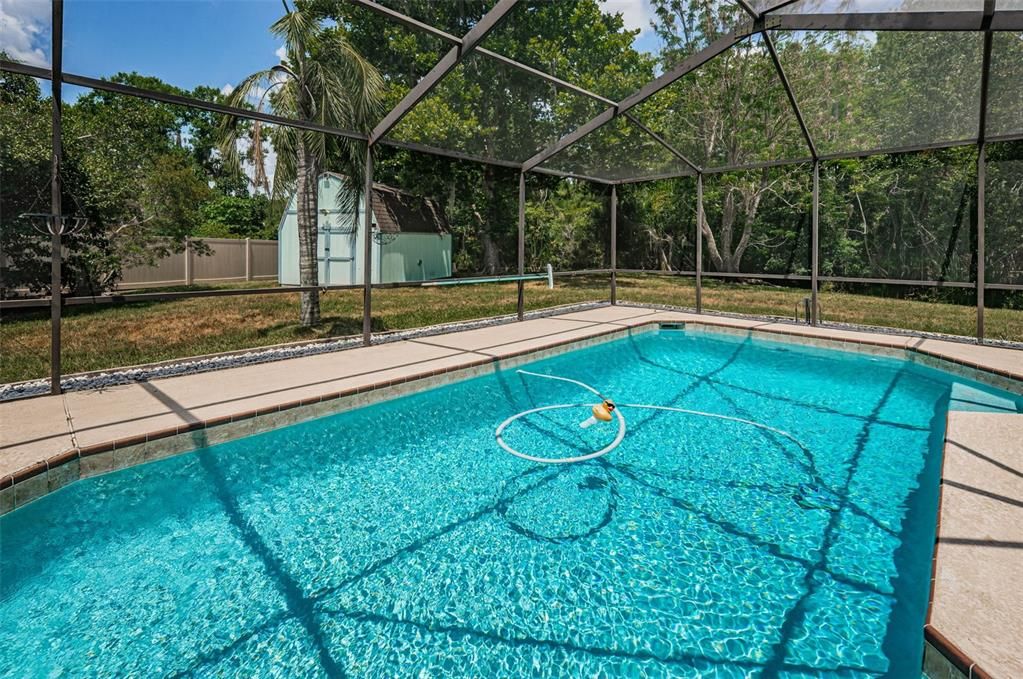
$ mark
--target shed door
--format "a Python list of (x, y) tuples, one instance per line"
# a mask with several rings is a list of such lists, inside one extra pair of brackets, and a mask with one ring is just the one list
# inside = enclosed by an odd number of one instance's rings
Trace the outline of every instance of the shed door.
[(322, 285), (344, 285), (353, 283), (355, 262), (354, 251), (356, 233), (351, 213), (345, 213), (335, 208), (320, 209), (320, 226), (318, 244), (319, 274)]

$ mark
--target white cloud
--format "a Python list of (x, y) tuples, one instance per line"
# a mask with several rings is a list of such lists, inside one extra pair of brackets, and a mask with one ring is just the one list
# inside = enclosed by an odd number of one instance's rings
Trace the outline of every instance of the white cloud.
[(650, 23), (655, 17), (648, 0), (604, 0), (603, 11), (607, 14), (621, 13), (625, 29), (632, 30), (640, 29), (642, 35), (651, 30)]
[(0, 50), (5, 51), (13, 60), (39, 66), (46, 66), (49, 62), (51, 6), (49, 0), (0, 0)]
[(275, 51), (275, 55), (277, 56), (280, 61), (285, 61), (287, 54), (286, 49), (283, 45)]
[(225, 96), (230, 95), (234, 90), (234, 86), (229, 83), (225, 83), (220, 90), (220, 93)]

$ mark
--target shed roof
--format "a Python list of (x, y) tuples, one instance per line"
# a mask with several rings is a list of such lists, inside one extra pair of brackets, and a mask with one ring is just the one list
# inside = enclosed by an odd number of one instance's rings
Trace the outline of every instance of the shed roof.
[(432, 199), (413, 195), (397, 188), (375, 183), (373, 190), (373, 210), (379, 231), (383, 233), (429, 233), (440, 234), (449, 232), (448, 223), (441, 205)]
[[(375, 182), (373, 186), (373, 210), (380, 233), (424, 233), (441, 234), (449, 232), (449, 226), (442, 205), (432, 199), (415, 195), (402, 189)], [(321, 176), (332, 176), (347, 182), (347, 177), (338, 173), (326, 172)]]

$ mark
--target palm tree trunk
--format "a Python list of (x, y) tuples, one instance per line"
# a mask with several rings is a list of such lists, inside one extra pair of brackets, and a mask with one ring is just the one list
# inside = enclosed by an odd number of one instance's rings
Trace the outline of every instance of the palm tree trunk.
[[(318, 174), (315, 159), (301, 139), (297, 145), (297, 161), (296, 168), (297, 188), (296, 199), (299, 251), (299, 262), (300, 284), (304, 286), (318, 286), (318, 265), (317, 250), (318, 246), (317, 191)], [(320, 311), (318, 291), (301, 292), (300, 323), (305, 326), (311, 326), (320, 322)]]

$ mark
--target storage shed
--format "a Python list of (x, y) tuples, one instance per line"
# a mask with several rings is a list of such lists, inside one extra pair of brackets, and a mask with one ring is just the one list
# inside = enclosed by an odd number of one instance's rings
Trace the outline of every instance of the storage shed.
[[(372, 245), (372, 282), (383, 283), (427, 280), (450, 277), (452, 273), (452, 242), (448, 225), (440, 205), (435, 202), (383, 184), (373, 184)], [(353, 201), (338, 201), (342, 191), (350, 191), (348, 178), (335, 173), (323, 173), (318, 181), (318, 239), (319, 285), (361, 284), (363, 280), (363, 202), (361, 196), (355, 212), (340, 205), (351, 205)], [(292, 196), (282, 217), (278, 231), (279, 281), (282, 285), (300, 285), (296, 196)]]

